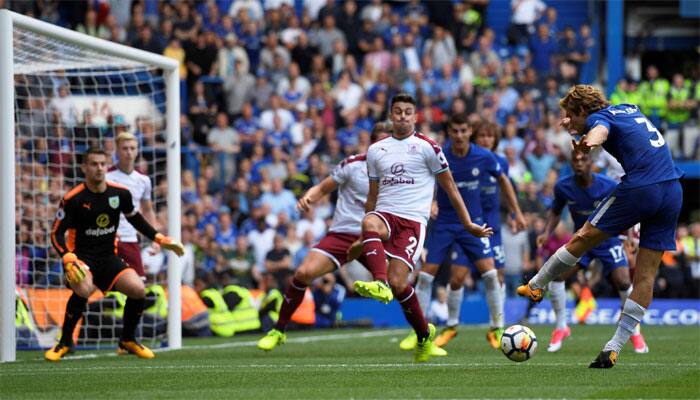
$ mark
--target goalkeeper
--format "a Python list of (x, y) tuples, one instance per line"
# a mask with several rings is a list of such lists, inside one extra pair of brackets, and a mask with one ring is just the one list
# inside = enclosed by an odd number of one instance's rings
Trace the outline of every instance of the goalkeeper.
[(157, 232), (134, 207), (129, 190), (125, 187), (106, 180), (108, 156), (104, 150), (97, 148), (89, 148), (82, 158), (81, 168), (86, 180), (68, 192), (61, 201), (51, 233), (52, 245), (62, 258), (66, 280), (73, 292), (67, 303), (61, 337), (58, 343), (44, 354), (48, 361), (59, 361), (72, 347), (73, 332), (85, 309), (88, 297), (98, 288), (103, 292), (114, 290), (124, 293), (127, 297), (124, 312), (122, 334), (119, 343), (118, 353), (130, 353), (142, 358), (155, 358), (154, 353), (136, 340), (135, 331), (144, 309), (145, 293), (144, 283), (134, 269), (116, 255), (115, 240), (121, 212), (125, 215), (128, 222), (144, 235), (164, 248), (182, 256), (184, 249), (182, 244)]

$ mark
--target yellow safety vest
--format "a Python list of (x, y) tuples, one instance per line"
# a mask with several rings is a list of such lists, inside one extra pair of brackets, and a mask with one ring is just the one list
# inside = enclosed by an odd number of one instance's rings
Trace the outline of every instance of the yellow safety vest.
[(277, 289), (271, 289), (266, 295), (263, 300), (261, 304), (260, 309), (262, 309), (272, 302), (275, 302), (274, 310), (269, 313), (270, 318), (275, 322), (277, 322), (282, 304), (284, 300), (282, 293)]
[(31, 320), (30, 316), (29, 311), (26, 305), (19, 295), (16, 295), (16, 312), (15, 327), (19, 329), (20, 328), (24, 328), (30, 331), (34, 331), (34, 327)]
[(647, 81), (640, 83), (639, 89), (642, 95), (642, 110), (645, 114), (650, 115), (656, 114), (660, 117), (665, 117), (668, 103), (667, 98), (670, 86), (669, 83), (666, 79), (660, 78), (651, 83)]
[(168, 307), (166, 294), (164, 288), (160, 285), (156, 284), (150, 286), (146, 288), (146, 296), (153, 293), (156, 297), (155, 303), (148, 308), (143, 311), (146, 313), (151, 314), (157, 316), (161, 318), (167, 318), (168, 312)]
[[(676, 109), (669, 107), (666, 118), (668, 122), (680, 124), (686, 122), (690, 117), (690, 110), (686, 108), (680, 108)], [(684, 101), (690, 99), (690, 90), (689, 86), (685, 85), (683, 87), (679, 88), (672, 86), (669, 93), (669, 100), (674, 101)]]
[(105, 299), (111, 298), (115, 298), (114, 299), (116, 303), (114, 308), (111, 312), (109, 311), (105, 311), (105, 314), (110, 314), (118, 318), (123, 318), (126, 300), (127, 300), (127, 296), (121, 292), (115, 291), (109, 291), (103, 294)]
[(691, 236), (688, 236), (681, 239), (681, 243), (683, 244), (683, 252), (689, 256), (693, 257), (698, 255), (698, 248), (696, 247), (696, 243), (697, 243), (696, 239)]
[(253, 306), (252, 297), (249, 290), (243, 287), (236, 285), (227, 285), (222, 292), (224, 296), (232, 292), (238, 295), (242, 299), (233, 310), (230, 310), (235, 327), (235, 332), (241, 332), (259, 329), (261, 325), (260, 322), (258, 310)]
[(235, 333), (235, 321), (227, 306), (221, 293), (219, 290), (211, 288), (201, 292), (200, 295), (203, 299), (209, 299), (213, 303), (213, 307), (209, 309), (209, 321), (212, 332), (218, 336), (227, 337), (232, 337)]

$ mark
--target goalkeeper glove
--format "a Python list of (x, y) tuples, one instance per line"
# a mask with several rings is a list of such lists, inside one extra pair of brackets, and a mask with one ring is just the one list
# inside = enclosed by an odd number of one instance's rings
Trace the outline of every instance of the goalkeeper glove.
[(75, 254), (70, 252), (64, 254), (63, 258), (62, 258), (64, 266), (64, 273), (68, 282), (71, 284), (77, 284), (83, 281), (89, 268), (83, 261), (79, 260)]
[(158, 232), (155, 237), (155, 242), (163, 248), (172, 251), (177, 255), (180, 256), (184, 255), (184, 248), (183, 244), (179, 242), (168, 236), (166, 236)]

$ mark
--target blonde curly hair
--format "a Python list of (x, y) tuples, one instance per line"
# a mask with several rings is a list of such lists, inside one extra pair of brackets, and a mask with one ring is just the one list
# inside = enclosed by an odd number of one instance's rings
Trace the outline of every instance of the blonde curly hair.
[(598, 89), (591, 85), (583, 85), (579, 84), (571, 87), (563, 98), (559, 102), (560, 107), (568, 111), (578, 114), (582, 112), (586, 115), (589, 115), (610, 105), (604, 94)]

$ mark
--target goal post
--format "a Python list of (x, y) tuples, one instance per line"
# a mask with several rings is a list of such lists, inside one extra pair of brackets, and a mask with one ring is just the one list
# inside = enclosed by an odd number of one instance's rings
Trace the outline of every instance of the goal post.
[[(30, 183), (20, 181), (24, 172), (15, 170), (24, 153), (20, 146), (26, 138), (16, 139), (22, 128), (17, 113), (28, 111), (17, 109), (18, 100), (31, 104), (37, 91), (52, 94), (56, 91), (55, 75), (59, 70), (74, 82), (79, 82), (77, 98), (85, 104), (100, 96), (105, 97), (122, 111), (138, 114), (144, 105), (156, 115), (149, 123), (160, 127), (164, 142), (152, 153), (152, 158), (159, 157), (157, 178), (167, 180), (167, 192), (159, 200), (167, 209), (167, 233), (180, 240), (180, 126), (179, 65), (177, 60), (92, 37), (6, 10), (0, 10), (0, 169), (0, 218), (5, 224), (0, 230), (0, 362), (15, 361), (17, 341), (15, 321), (16, 287), (23, 282), (17, 265), (18, 243), (25, 241), (26, 232), (17, 236), (16, 229), (22, 233), (23, 220), (16, 212), (16, 206), (23, 206), (22, 194), (18, 186), (29, 185), (32, 191), (41, 184), (48, 199), (54, 188), (64, 189), (67, 182), (50, 182), (51, 175), (32, 174)], [(176, 256), (168, 256), (167, 273), (168, 306), (167, 321), (167, 344), (170, 349), (181, 348), (180, 264)], [(44, 143), (57, 139), (50, 136), (65, 129), (62, 120), (55, 123), (47, 120), (44, 125), (29, 126), (31, 132), (30, 140)], [(43, 209), (35, 217), (44, 227), (47, 219), (53, 220), (53, 214), (46, 215), (49, 207), (58, 205), (33, 202), (35, 207)], [(57, 156), (39, 144), (31, 144), (32, 157), (41, 157), (43, 148), (45, 160)], [(139, 91), (138, 104), (125, 104), (119, 97), (134, 91)], [(58, 262), (56, 255), (52, 251), (43, 256), (46, 265)], [(97, 138), (87, 137), (102, 142), (113, 137), (100, 133)], [(25, 87), (17, 94), (18, 82), (24, 82)], [(57, 167), (49, 160), (44, 170)], [(146, 80), (158, 71), (159, 76), (152, 78), (156, 83)], [(46, 102), (57, 94), (48, 95), (40, 102)], [(63, 284), (62, 276), (53, 276), (54, 282), (58, 279)], [(157, 184), (151, 176), (154, 193)], [(157, 162), (149, 160), (149, 169)], [(30, 84), (26, 76), (34, 76)], [(59, 168), (66, 168), (59, 160)]]

